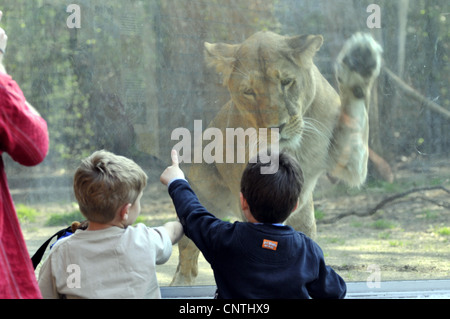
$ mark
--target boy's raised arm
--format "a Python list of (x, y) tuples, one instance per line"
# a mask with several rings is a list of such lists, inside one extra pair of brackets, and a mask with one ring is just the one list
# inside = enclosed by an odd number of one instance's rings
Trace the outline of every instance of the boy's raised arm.
[(163, 184), (167, 186), (172, 180), (179, 179), (185, 179), (185, 176), (183, 172), (179, 167), (178, 157), (177, 152), (176, 150), (172, 150), (171, 153), (172, 165), (166, 168), (164, 172), (160, 175), (160, 180)]
[[(185, 177), (184, 173), (179, 167), (178, 156), (176, 150), (172, 150), (171, 154), (172, 164), (171, 166), (167, 167), (160, 177), (160, 181), (166, 186), (172, 181), (176, 179), (184, 179)], [(163, 227), (168, 231), (172, 244), (176, 243), (181, 239), (184, 234), (183, 227), (179, 221), (167, 222)]]

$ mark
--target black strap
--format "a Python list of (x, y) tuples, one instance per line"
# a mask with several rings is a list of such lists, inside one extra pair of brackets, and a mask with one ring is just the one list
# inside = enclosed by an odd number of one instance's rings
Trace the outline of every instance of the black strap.
[(70, 231), (71, 233), (71, 226), (68, 227), (63, 229), (59, 231), (52, 236), (45, 242), (41, 246), (35, 253), (31, 258), (33, 265), (33, 266), (35, 270), (37, 266), (40, 262), (49, 244), (54, 237), (60, 238), (65, 232)]

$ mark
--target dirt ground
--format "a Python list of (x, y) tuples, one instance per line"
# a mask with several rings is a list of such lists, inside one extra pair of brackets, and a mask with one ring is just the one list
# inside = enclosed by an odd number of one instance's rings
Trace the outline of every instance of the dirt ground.
[[(316, 240), (323, 250), (327, 264), (331, 266), (347, 281), (366, 281), (373, 277), (374, 271), (382, 281), (399, 280), (450, 279), (450, 206), (449, 194), (442, 190), (436, 190), (414, 193), (391, 202), (372, 215), (363, 217), (351, 216), (340, 219), (330, 224), (325, 223), (330, 218), (349, 211), (363, 212), (373, 207), (386, 197), (417, 187), (441, 185), (450, 190), (450, 171), (447, 160), (434, 162), (432, 166), (415, 161), (402, 163), (395, 169), (396, 181), (392, 184), (370, 182), (358, 191), (339, 184), (333, 185), (325, 178), (320, 181), (315, 194), (315, 203), (317, 219), (317, 236)], [(149, 183), (142, 201), (141, 221), (150, 226), (157, 226), (175, 218), (175, 212), (165, 187), (157, 182)], [(45, 227), (43, 222), (47, 219), (43, 217), (37, 222), (22, 225), (26, 241), (31, 255), (51, 235), (62, 227)], [(178, 260), (178, 248), (174, 245), (172, 257), (167, 263), (158, 267), (158, 277), (161, 286), (169, 285), (175, 272)], [(208, 263), (200, 255), (199, 274), (195, 285), (214, 285), (214, 279)], [(45, 212), (60, 212), (73, 210), (73, 203), (46, 203)], [(35, 206), (39, 211), (43, 210), (42, 204)]]

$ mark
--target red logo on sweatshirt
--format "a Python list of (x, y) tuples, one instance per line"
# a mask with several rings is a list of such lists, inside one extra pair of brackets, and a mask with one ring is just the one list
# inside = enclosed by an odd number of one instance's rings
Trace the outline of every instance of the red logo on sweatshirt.
[(269, 239), (264, 239), (263, 241), (262, 248), (263, 248), (276, 251), (277, 249), (278, 242), (277, 241), (267, 240)]

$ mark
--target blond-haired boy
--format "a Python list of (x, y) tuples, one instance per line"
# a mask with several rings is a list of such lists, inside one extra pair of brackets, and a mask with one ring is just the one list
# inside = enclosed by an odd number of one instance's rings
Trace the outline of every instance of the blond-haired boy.
[(172, 247), (183, 235), (183, 229), (179, 221), (169, 222), (160, 227), (150, 228), (142, 224), (132, 225), (140, 213), (140, 200), (147, 182), (147, 175), (136, 163), (125, 157), (102, 150), (94, 153), (82, 161), (74, 176), (74, 191), (81, 212), (90, 223), (86, 230), (77, 230), (73, 235), (57, 241), (41, 268), (38, 281), (43, 298), (161, 298), (154, 265), (165, 263), (171, 255)]

